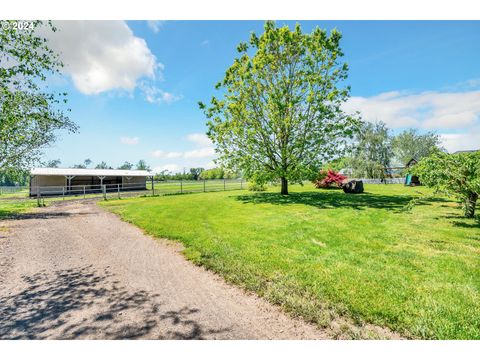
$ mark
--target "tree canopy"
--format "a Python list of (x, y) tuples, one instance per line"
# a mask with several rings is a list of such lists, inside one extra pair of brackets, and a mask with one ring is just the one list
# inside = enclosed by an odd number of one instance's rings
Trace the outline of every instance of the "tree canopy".
[(47, 75), (58, 74), (63, 65), (56, 54), (48, 47), (48, 41), (44, 38), (37, 35), (35, 28), (43, 25), (52, 31), (57, 29), (49, 22), (33, 21), (34, 27), (21, 30), (5, 26), (0, 29), (0, 169), (4, 171), (13, 171), (26, 168), (39, 161), (44, 148), (56, 140), (56, 131), (62, 129), (72, 132), (77, 131), (77, 126), (66, 116), (62, 106), (66, 101), (66, 93), (55, 93), (48, 90)]
[(351, 161), (354, 176), (372, 178), (381, 178), (385, 176), (385, 168), (389, 167), (392, 156), (391, 138), (387, 127), (385, 123), (380, 121), (375, 123), (365, 122), (356, 136), (356, 143)]
[(422, 159), (412, 169), (413, 174), (419, 176), (423, 184), (432, 187), (436, 190), (458, 198), (463, 204), (466, 217), (474, 217), (476, 204), (480, 193), (480, 151), (468, 153), (462, 153), (450, 154), (438, 151), (430, 156)]
[(417, 129), (408, 129), (395, 136), (392, 140), (392, 148), (395, 159), (402, 163), (404, 165), (413, 158), (414, 159), (419, 160), (432, 154), (441, 148), (440, 143), (440, 138), (438, 134), (432, 132), (428, 132), (424, 134), (419, 134)]
[(122, 165), (118, 167), (118, 169), (125, 170), (130, 170), (132, 169), (134, 165), (131, 163), (127, 161), (125, 161)]
[(51, 160), (46, 163), (46, 167), (51, 168), (58, 168), (61, 163), (60, 159), (53, 159), (55, 160)]
[(149, 165), (147, 164), (145, 160), (139, 160), (137, 164), (136, 165), (136, 169), (138, 170), (142, 170), (151, 171), (151, 169)]
[(263, 35), (258, 36), (252, 32), (248, 43), (240, 43), (237, 48), (239, 55), (227, 70), (224, 79), (215, 87), (223, 92), (220, 98), (213, 97), (209, 106), (199, 102), (208, 119), (208, 135), (214, 144), (219, 157), (217, 162), (226, 168), (242, 171), (246, 177), (261, 182), (281, 180), (281, 194), (288, 194), (288, 182), (300, 182), (318, 170), (321, 163), (341, 156), (347, 140), (353, 135), (359, 123), (359, 118), (343, 113), (341, 105), (349, 98), (349, 87), (344, 85), (348, 71), (348, 65), (340, 61), (343, 55), (340, 45), (341, 35), (336, 29), (329, 33), (317, 27), (309, 34), (305, 34), (298, 23), (293, 31), (287, 26), (277, 27), (275, 22), (269, 21), (265, 23)]
[(102, 161), (96, 165), (95, 168), (96, 169), (114, 169), (108, 165), (105, 161)]

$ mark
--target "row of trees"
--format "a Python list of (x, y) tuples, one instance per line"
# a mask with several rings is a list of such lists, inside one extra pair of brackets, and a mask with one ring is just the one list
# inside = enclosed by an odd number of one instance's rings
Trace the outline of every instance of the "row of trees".
[(365, 122), (360, 128), (351, 146), (351, 150), (347, 152), (347, 156), (329, 165), (336, 170), (345, 169), (349, 169), (353, 177), (379, 178), (383, 178), (386, 174), (387, 169), (393, 167), (404, 167), (412, 158), (418, 161), (442, 149), (440, 138), (437, 134), (430, 132), (420, 134), (417, 129), (407, 129), (397, 135), (392, 135), (391, 131), (382, 121), (374, 123)]
[(160, 172), (155, 175), (155, 180), (163, 181), (164, 180), (201, 180), (224, 179), (233, 179), (240, 178), (241, 174), (218, 167), (206, 170), (203, 168), (192, 168), (187, 172), (183, 172), (171, 173), (166, 170)]
[[(130, 170), (142, 170), (151, 171), (150, 167), (145, 160), (139, 160), (136, 165), (126, 161), (121, 165), (115, 169)], [(73, 168), (84, 169), (89, 168), (93, 163), (91, 159), (87, 158), (82, 163), (73, 165)], [(105, 161), (102, 161), (96, 165), (95, 165), (94, 169), (114, 169), (114, 167), (108, 165)], [(46, 163), (47, 167), (57, 168), (61, 165), (61, 161), (58, 159), (54, 159), (56, 160), (51, 160)]]

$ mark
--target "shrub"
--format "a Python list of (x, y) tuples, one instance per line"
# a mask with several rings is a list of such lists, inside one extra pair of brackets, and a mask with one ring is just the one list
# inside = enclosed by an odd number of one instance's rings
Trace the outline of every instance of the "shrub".
[(411, 170), (412, 174), (418, 176), (422, 184), (433, 188), (438, 192), (443, 192), (450, 196), (454, 196), (463, 203), (465, 217), (472, 218), (475, 216), (475, 212), (477, 201), (480, 196), (480, 151), (451, 154), (439, 151), (427, 157), (420, 160)]
[(248, 190), (251, 191), (266, 191), (267, 189), (266, 185), (264, 184), (253, 181), (248, 183)]
[(318, 188), (341, 187), (343, 182), (347, 179), (347, 177), (331, 169), (325, 170), (321, 169), (319, 172), (317, 178), (313, 182), (315, 187)]

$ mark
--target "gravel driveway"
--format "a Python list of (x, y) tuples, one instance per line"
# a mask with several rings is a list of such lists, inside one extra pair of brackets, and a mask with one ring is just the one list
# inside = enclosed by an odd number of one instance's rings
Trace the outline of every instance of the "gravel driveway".
[(162, 339), (313, 339), (326, 338), (327, 334), (299, 320), (292, 319), (265, 301), (227, 284), (217, 276), (186, 261), (179, 252), (180, 246), (153, 239), (131, 225), (121, 221), (118, 217), (99, 208), (92, 202), (65, 202), (25, 215), (20, 219), (0, 221), (0, 339), (125, 339), (129, 338)]

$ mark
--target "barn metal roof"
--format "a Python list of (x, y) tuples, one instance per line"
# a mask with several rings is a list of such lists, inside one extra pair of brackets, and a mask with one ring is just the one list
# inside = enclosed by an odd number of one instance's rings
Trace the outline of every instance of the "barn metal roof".
[(63, 168), (35, 168), (30, 171), (31, 175), (70, 176), (123, 176), (136, 177), (153, 176), (153, 173), (143, 170), (124, 170), (102, 169), (93, 169)]

